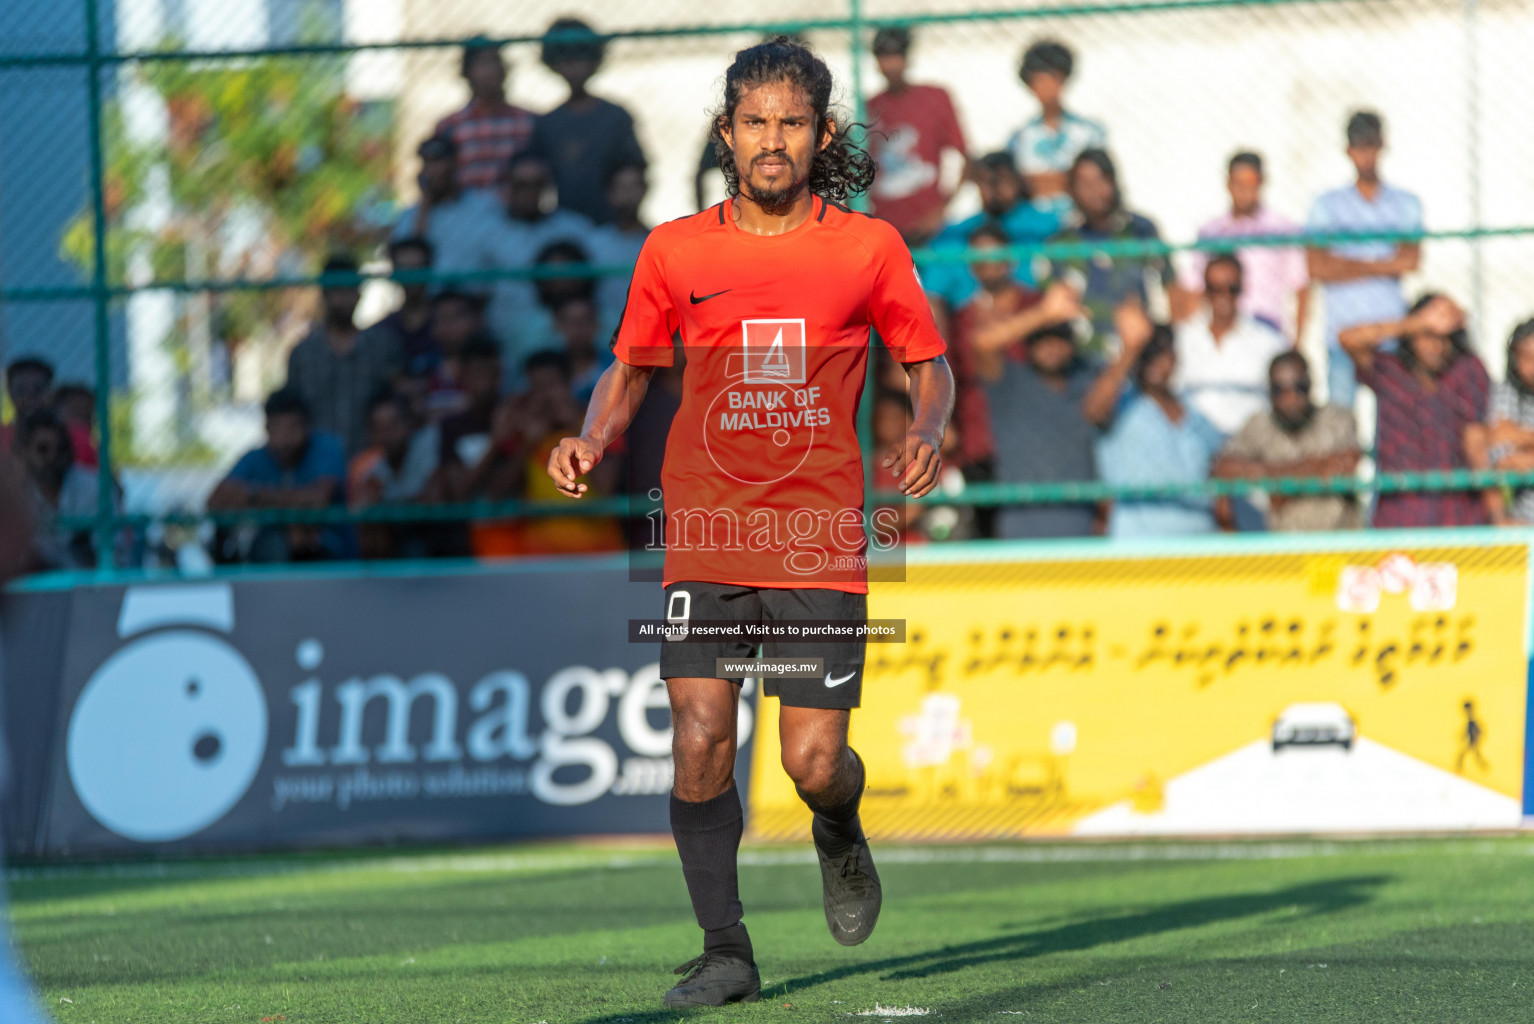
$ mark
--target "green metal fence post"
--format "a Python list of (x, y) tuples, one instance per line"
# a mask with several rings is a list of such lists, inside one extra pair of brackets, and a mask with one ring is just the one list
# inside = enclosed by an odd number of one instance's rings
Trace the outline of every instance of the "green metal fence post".
[[(874, 489), (876, 467), (879, 457), (873, 430), (873, 410), (876, 392), (876, 362), (878, 342), (871, 330), (869, 337), (868, 362), (863, 395), (856, 426), (864, 459), (865, 491), (871, 494)], [(864, 124), (866, 116), (866, 102), (863, 80), (864, 26), (861, 0), (849, 0), (849, 21), (853, 119), (856, 124)], [(852, 197), (852, 207), (864, 212), (868, 207), (866, 195)], [(856, 128), (850, 130), (863, 137), (859, 141), (866, 141), (866, 133)]]
[(102, 98), (101, 73), (103, 65), (99, 33), (99, 0), (84, 0), (88, 113), (88, 129), (94, 258), (92, 270), (91, 297), (94, 309), (94, 363), (96, 414), (99, 438), (98, 496), (94, 540), (98, 567), (111, 567), (113, 552), (113, 515), (112, 434), (110, 416), (110, 360), (109, 299), (107, 280), (107, 234), (104, 189), (104, 161), (102, 131)]

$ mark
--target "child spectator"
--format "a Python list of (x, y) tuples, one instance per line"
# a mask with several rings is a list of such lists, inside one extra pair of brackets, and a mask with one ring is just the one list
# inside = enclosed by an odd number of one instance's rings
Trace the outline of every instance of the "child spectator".
[(1027, 47), (1019, 69), (1019, 78), (1039, 103), (1040, 113), (1013, 134), (1007, 145), (1014, 162), (1024, 176), (1035, 207), (1063, 216), (1070, 208), (1067, 176), (1079, 155), (1088, 150), (1106, 150), (1107, 131), (1099, 124), (1066, 110), (1063, 105), (1064, 88), (1075, 70), (1074, 55), (1065, 45), (1053, 40), (1040, 40)]
[(605, 51), (605, 42), (586, 22), (569, 17), (555, 19), (545, 34), (542, 49), (542, 63), (565, 81), (570, 91), (567, 100), (535, 121), (530, 147), (549, 161), (563, 206), (601, 225), (613, 222), (615, 214), (607, 195), (608, 176), (620, 166), (648, 163), (636, 136), (632, 116), (621, 106), (587, 92), (587, 83), (600, 67)]
[(58, 386), (54, 391), (53, 404), (56, 415), (69, 433), (76, 466), (95, 470), (99, 465), (99, 456), (95, 441), (95, 418), (96, 406), (94, 390), (83, 383), (67, 383)]

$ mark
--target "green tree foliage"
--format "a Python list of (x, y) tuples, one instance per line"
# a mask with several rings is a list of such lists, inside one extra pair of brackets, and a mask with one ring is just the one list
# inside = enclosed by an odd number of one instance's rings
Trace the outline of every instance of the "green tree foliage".
[[(340, 58), (274, 57), (213, 62), (149, 61), (122, 72), (119, 91), (103, 108), (104, 193), (109, 283), (271, 277), (313, 273), (330, 251), (360, 252), (381, 239), (389, 206), (392, 105), (360, 103), (345, 93), (344, 62)], [(226, 291), (190, 296), (178, 304), (177, 326), (167, 341), (180, 372), (191, 375), (190, 398), (210, 398), (195, 371), (209, 338), (223, 342), (232, 358), (244, 344), (270, 344), (307, 311), (303, 294), (284, 291)], [(90, 206), (78, 213), (61, 240), (61, 252), (87, 275), (93, 270), (94, 238)], [(153, 92), (164, 112), (163, 129), (129, 131), (130, 110), (144, 111), (144, 87)]]

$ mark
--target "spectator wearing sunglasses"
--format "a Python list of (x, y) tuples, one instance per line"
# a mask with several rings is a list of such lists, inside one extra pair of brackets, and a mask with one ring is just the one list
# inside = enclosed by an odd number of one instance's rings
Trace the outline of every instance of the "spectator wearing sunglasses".
[[(1352, 412), (1337, 406), (1317, 406), (1311, 398), (1311, 377), (1307, 361), (1298, 351), (1288, 350), (1273, 358), (1267, 372), (1270, 407), (1253, 415), (1224, 449), (1211, 474), (1220, 478), (1347, 477), (1354, 473), (1360, 458), (1356, 425)], [(1303, 531), (1359, 528), (1362, 524), (1361, 509), (1351, 494), (1289, 496), (1275, 494), (1269, 496), (1268, 528), (1280, 531)]]
[(1202, 309), (1176, 329), (1177, 374), (1172, 387), (1228, 439), (1266, 407), (1269, 368), (1274, 358), (1289, 347), (1278, 332), (1240, 310), (1239, 303), (1243, 290), (1243, 266), (1235, 255), (1225, 254), (1210, 258), (1203, 271), (1204, 300)]

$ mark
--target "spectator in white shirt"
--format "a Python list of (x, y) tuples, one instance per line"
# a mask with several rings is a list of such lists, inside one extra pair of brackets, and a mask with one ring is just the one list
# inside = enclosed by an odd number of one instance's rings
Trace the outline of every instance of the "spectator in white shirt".
[[(626, 164), (613, 170), (607, 179), (607, 196), (614, 213), (614, 222), (597, 228), (593, 237), (590, 251), (594, 263), (605, 266), (635, 263), (651, 228), (641, 219), (640, 208), (648, 193), (646, 167), (638, 164)], [(602, 276), (597, 285), (597, 301), (603, 317), (615, 321), (620, 318), (626, 301), (630, 274)]]
[[(508, 269), (531, 268), (539, 253), (556, 241), (571, 242), (583, 253), (589, 254), (594, 225), (582, 215), (558, 207), (550, 165), (540, 156), (523, 152), (512, 159), (508, 175), (508, 199), (505, 215), (495, 219), (481, 232), (471, 261), (473, 269)], [(549, 320), (539, 301), (539, 289), (531, 279), (498, 280), (493, 284), (487, 318), (488, 327), (501, 346), (507, 366), (520, 367), (524, 356), (548, 344)]]
[(1204, 307), (1196, 314), (1176, 329), (1177, 373), (1173, 388), (1228, 439), (1267, 405), (1268, 369), (1274, 357), (1289, 347), (1278, 332), (1239, 310), (1239, 301), (1243, 286), (1243, 269), (1238, 257), (1223, 253), (1210, 259), (1204, 269)]
[(425, 238), (432, 246), (434, 270), (465, 270), (482, 230), (500, 216), (499, 204), (493, 192), (485, 190), (464, 190), (460, 184), (456, 145), (448, 135), (427, 137), (418, 148), (422, 168), (417, 178), (419, 201), (405, 210), (396, 223), (391, 236), (394, 241), (416, 238)]

